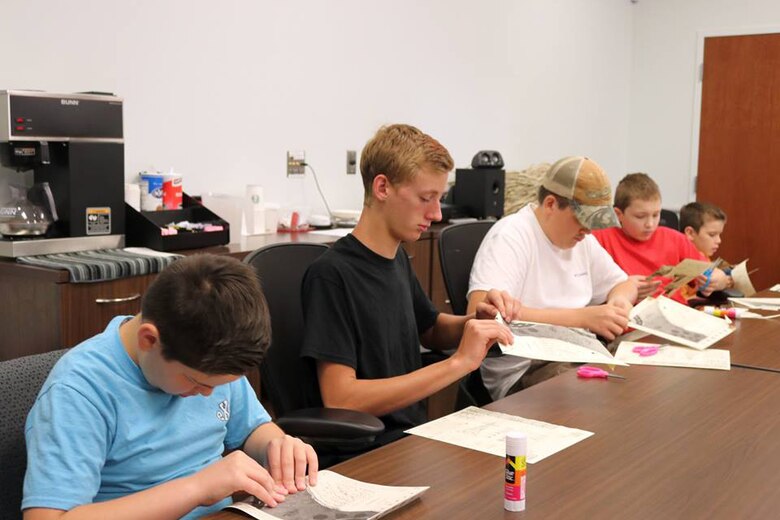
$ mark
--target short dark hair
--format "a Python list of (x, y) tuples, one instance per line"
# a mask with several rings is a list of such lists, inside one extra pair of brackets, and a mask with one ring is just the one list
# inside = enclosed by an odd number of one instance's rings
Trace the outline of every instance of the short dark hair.
[(689, 225), (697, 234), (701, 227), (705, 224), (707, 220), (717, 220), (725, 222), (727, 219), (726, 213), (719, 207), (713, 204), (697, 202), (693, 202), (683, 206), (680, 211), (680, 229), (684, 231)]
[(652, 200), (661, 198), (660, 189), (653, 179), (645, 173), (632, 173), (625, 176), (618, 184), (615, 191), (614, 206), (622, 211), (626, 210), (633, 200)]
[(552, 192), (540, 184), (537, 197), (538, 203), (542, 204), (544, 200), (547, 196), (553, 196), (556, 200), (558, 209), (565, 209), (571, 205), (571, 200), (556, 194)]
[(231, 257), (208, 254), (197, 254), (176, 261), (161, 272), (146, 291), (141, 306), (142, 322), (152, 322), (158, 330), (164, 359), (181, 363), (193, 369), (212, 375), (241, 375), (260, 364), (270, 343), (271, 331), (268, 309), (257, 275), (251, 267)]

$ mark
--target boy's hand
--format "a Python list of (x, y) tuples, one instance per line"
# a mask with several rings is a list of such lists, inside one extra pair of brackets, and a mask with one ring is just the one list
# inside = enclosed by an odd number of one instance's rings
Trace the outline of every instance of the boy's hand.
[(627, 297), (620, 295), (609, 298), (608, 302), (607, 300), (607, 304), (613, 305), (620, 308), (624, 310), (628, 313), (633, 309), (633, 304)]
[(584, 318), (585, 327), (592, 332), (605, 338), (610, 341), (614, 340), (618, 336), (623, 333), (628, 324), (628, 318), (629, 310), (608, 302), (607, 304), (586, 307), (582, 310), (585, 315)]
[(709, 296), (712, 292), (727, 289), (733, 282), (732, 278), (719, 268), (714, 268), (709, 277), (702, 275), (697, 278), (699, 290), (704, 296)]
[(497, 341), (506, 345), (511, 345), (515, 338), (508, 326), (494, 320), (470, 320), (465, 323), (463, 335), (457, 350), (451, 359), (463, 362), (469, 372), (479, 368), (491, 345)]
[(288, 492), (282, 487), (277, 485), (269, 473), (256, 461), (242, 451), (237, 450), (198, 472), (191, 477), (198, 487), (200, 504), (204, 506), (212, 505), (238, 491), (243, 491), (255, 496), (271, 507), (275, 507), (279, 502), (284, 501), (284, 496)]
[(502, 317), (507, 323), (512, 321), (519, 320), (521, 316), (521, 303), (510, 295), (507, 291), (500, 291), (496, 289), (492, 289), (487, 292), (483, 301), (477, 304), (476, 311), (476, 315), (477, 319), (495, 319), (496, 315), (500, 313)]
[(287, 435), (273, 439), (269, 442), (266, 452), (268, 464), (273, 481), (284, 488), (286, 492), (293, 493), (306, 490), (306, 471), (308, 466), (309, 478), (309, 483), (315, 486), (317, 481), (318, 461), (316, 453), (312, 447), (297, 438)]
[(641, 301), (645, 298), (654, 294), (660, 285), (661, 281), (662, 280), (656, 279), (647, 280), (647, 277), (640, 275), (633, 275), (628, 277), (636, 285), (638, 293), (637, 301)]

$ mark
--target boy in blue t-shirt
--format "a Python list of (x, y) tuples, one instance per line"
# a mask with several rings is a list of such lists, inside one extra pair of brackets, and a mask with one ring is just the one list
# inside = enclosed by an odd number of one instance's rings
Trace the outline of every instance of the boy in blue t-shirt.
[[(195, 518), (228, 505), (231, 494), (244, 490), (273, 507), (287, 495), (305, 489), (305, 475), (308, 467), (310, 484), (316, 484), (317, 458), (311, 446), (287, 435), (272, 423), (243, 374), (260, 363), (271, 338), (267, 307), (257, 277), (251, 268), (228, 256), (196, 255), (179, 260), (163, 271), (148, 289), (139, 315), (114, 317), (104, 332), (73, 348), (59, 360), (43, 386), (25, 424), (28, 459), (22, 507), (25, 520), (64, 518)], [(235, 450), (223, 458), (224, 450)]]

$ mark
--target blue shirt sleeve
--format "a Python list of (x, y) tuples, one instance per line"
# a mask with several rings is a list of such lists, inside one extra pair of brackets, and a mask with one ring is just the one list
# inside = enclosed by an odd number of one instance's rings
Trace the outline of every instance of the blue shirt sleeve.
[(28, 417), (25, 430), (28, 460), (24, 484), (24, 496), (21, 509), (39, 507), (69, 510), (79, 505), (91, 503), (98, 492), (101, 482), (101, 471), (106, 459), (112, 427), (106, 417), (95, 405), (73, 388), (60, 384), (54, 384), (39, 396)]
[(225, 449), (231, 450), (240, 448), (248, 437), (257, 427), (271, 421), (271, 417), (260, 403), (255, 392), (246, 378), (243, 377), (230, 384), (231, 397), (230, 402), (230, 415), (227, 425), (227, 433), (225, 439)]

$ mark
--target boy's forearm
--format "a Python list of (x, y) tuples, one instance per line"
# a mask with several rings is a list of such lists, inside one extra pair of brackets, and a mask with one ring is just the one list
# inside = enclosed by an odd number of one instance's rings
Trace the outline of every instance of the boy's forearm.
[(426, 366), (407, 374), (383, 379), (355, 379), (346, 384), (342, 384), (334, 391), (321, 391), (325, 406), (330, 407), (357, 410), (377, 416), (382, 416), (406, 407), (426, 398), (469, 373), (469, 369), (455, 355), (445, 360)]
[(611, 303), (615, 304), (618, 300), (625, 300), (628, 304), (633, 305), (638, 298), (638, 289), (635, 283), (629, 279), (622, 282), (615, 286), (610, 292), (607, 299), (607, 303)]
[(474, 313), (464, 316), (458, 316), (444, 313), (440, 313), (434, 325), (420, 337), (421, 342), (424, 347), (434, 350), (444, 350), (457, 348), (463, 334), (465, 323), (470, 319), (476, 317)]
[(244, 443), (243, 450), (251, 457), (263, 465), (266, 461), (266, 453), (269, 442), (273, 439), (286, 436), (284, 431), (272, 422), (268, 422), (257, 427), (250, 435)]
[(526, 321), (571, 327), (587, 328), (587, 323), (586, 314), (583, 309), (537, 309), (524, 307), (522, 320)]
[(202, 504), (202, 497), (196, 481), (191, 476), (173, 480), (143, 491), (108, 501), (83, 505), (67, 511), (45, 508), (32, 508), (24, 511), (24, 520), (104, 520), (108, 518), (112, 520), (134, 520), (141, 518), (152, 520), (171, 520), (180, 518)]

